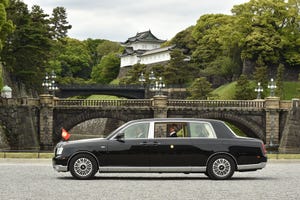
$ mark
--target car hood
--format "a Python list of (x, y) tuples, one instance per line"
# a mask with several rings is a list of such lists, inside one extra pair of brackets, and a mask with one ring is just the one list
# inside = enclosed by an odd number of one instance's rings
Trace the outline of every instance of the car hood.
[(85, 139), (69, 141), (63, 141), (57, 144), (58, 148), (60, 146), (67, 147), (80, 146), (84, 145), (88, 145), (88, 146), (96, 143), (98, 144), (108, 140), (105, 138), (93, 138), (91, 139)]

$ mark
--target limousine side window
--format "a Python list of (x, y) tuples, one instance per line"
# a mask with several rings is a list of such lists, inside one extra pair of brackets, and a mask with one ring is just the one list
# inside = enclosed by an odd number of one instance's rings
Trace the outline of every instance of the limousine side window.
[(122, 131), (124, 134), (125, 139), (131, 139), (146, 138), (148, 137), (149, 127), (149, 123), (136, 123), (138, 124), (133, 124), (127, 127)]
[(211, 138), (216, 138), (215, 134), (212, 128), (209, 123), (202, 123), (190, 122), (189, 125), (190, 137), (194, 137)]
[(174, 137), (175, 136), (173, 134), (170, 133), (174, 132), (176, 138), (177, 137), (187, 137), (188, 134), (187, 129), (187, 123), (183, 122), (156, 122), (154, 126), (154, 137), (157, 138), (161, 138)]

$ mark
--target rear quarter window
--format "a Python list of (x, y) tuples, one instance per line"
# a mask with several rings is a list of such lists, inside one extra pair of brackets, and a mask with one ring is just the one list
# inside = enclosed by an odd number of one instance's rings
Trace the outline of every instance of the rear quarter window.
[(235, 136), (227, 126), (222, 122), (216, 121), (212, 121), (211, 123), (213, 127), (217, 137), (220, 138), (235, 138)]
[(211, 125), (208, 123), (191, 122), (190, 124), (189, 122), (189, 126), (190, 136), (192, 138), (196, 137), (205, 138), (216, 138), (215, 132), (214, 131)]

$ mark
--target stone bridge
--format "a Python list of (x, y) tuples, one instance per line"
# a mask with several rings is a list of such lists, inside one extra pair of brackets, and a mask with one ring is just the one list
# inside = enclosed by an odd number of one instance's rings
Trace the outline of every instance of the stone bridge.
[[(0, 122), (9, 136), (19, 136), (18, 146), (30, 143), (37, 148), (46, 149), (51, 149), (60, 139), (61, 127), (69, 130), (76, 125), (88, 120), (96, 118), (107, 118), (116, 119), (125, 122), (136, 119), (145, 118), (162, 117), (193, 118), (202, 118), (219, 119), (231, 123), (240, 129), (250, 137), (260, 138), (270, 147), (275, 147), (283, 149), (288, 146), (290, 151), (300, 151), (299, 142), (290, 147), (290, 138), (294, 139), (291, 133), (287, 132), (286, 128), (290, 118), (294, 114), (294, 110), (299, 108), (299, 98), (292, 101), (283, 101), (276, 97), (270, 97), (264, 100), (173, 100), (169, 99), (165, 96), (156, 96), (152, 99), (109, 100), (71, 100), (54, 98), (50, 95), (41, 95), (39, 99), (18, 99), (20, 100), (6, 99), (0, 106)], [(300, 124), (296, 125), (296, 130), (300, 130)], [(32, 138), (26, 140), (23, 138)], [(284, 137), (284, 142), (281, 141)], [(279, 146), (283, 144), (286, 146)]]

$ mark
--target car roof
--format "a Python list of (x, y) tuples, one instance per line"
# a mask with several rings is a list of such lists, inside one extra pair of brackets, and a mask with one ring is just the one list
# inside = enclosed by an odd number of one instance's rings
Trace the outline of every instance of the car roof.
[(168, 122), (166, 121), (175, 122), (179, 121), (182, 122), (180, 121), (187, 122), (193, 121), (204, 122), (222, 122), (219, 120), (212, 119), (198, 118), (147, 118), (143, 119), (139, 119), (130, 121), (131, 122), (148, 122), (146, 121), (151, 122)]

